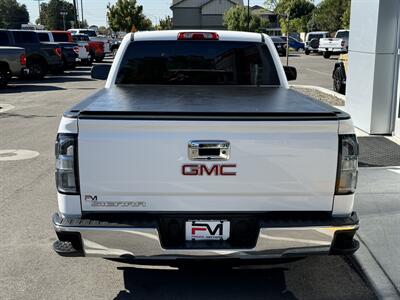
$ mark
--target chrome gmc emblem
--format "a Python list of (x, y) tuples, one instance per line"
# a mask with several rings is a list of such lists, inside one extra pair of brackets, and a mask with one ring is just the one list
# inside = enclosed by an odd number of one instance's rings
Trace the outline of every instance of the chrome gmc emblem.
[(211, 165), (209, 168), (207, 165), (203, 164), (184, 164), (181, 169), (182, 175), (187, 176), (236, 176), (236, 164), (217, 164)]

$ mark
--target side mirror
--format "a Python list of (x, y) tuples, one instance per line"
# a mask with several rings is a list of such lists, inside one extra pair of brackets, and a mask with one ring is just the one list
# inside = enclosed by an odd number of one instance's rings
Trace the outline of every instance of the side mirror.
[(289, 66), (283, 66), (286, 76), (288, 81), (296, 80), (297, 78), (297, 71), (295, 67)]
[(91, 70), (91, 77), (95, 79), (106, 80), (108, 76), (111, 66), (112, 65), (106, 64), (102, 64), (98, 65), (94, 65)]

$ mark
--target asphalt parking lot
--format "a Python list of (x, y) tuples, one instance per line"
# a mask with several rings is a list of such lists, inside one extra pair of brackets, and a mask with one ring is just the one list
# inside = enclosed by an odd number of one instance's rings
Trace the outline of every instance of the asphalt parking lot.
[[(333, 56), (329, 59), (325, 59), (320, 55), (312, 53), (310, 55), (306, 55), (299, 53), (295, 51), (291, 51), (289, 58), (289, 65), (296, 67), (298, 74), (297, 80), (288, 82), (289, 84), (302, 85), (310, 85), (317, 86), (333, 90), (332, 76), (333, 68), (339, 56)], [(286, 57), (281, 57), (281, 60), (284, 65), (286, 64)]]
[[(0, 91), (0, 106), (9, 110), (0, 111), (0, 150), (13, 149), (31, 150), (39, 154), (30, 159), (7, 161), (0, 161), (0, 206), (1, 210), (0, 225), (0, 299), (375, 299), (374, 294), (363, 276), (353, 264), (351, 257), (324, 257), (316, 256), (286, 264), (244, 267), (235, 269), (227, 268), (177, 269), (165, 267), (148, 267), (118, 263), (99, 259), (71, 258), (61, 258), (51, 251), (51, 245), (55, 238), (50, 219), (52, 214), (57, 210), (56, 194), (54, 182), (54, 141), (62, 112), (102, 86), (105, 82), (92, 80), (89, 76), (90, 69), (85, 66), (60, 76), (52, 76), (40, 81), (13, 81), (8, 89)], [(325, 60), (319, 56), (296, 56), (290, 57), (290, 63), (298, 68), (299, 78), (294, 84), (309, 84), (329, 87), (328, 73), (335, 60)], [(322, 84), (316, 82), (318, 77)]]

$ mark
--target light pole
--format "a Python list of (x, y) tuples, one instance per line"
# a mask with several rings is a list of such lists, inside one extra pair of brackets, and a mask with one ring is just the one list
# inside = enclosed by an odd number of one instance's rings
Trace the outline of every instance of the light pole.
[(248, 27), (248, 31), (250, 32), (250, 0), (248, 0), (248, 4), (247, 9), (248, 7), (247, 11), (248, 19), (247, 17), (248, 21), (248, 25), (247, 23)]
[(286, 64), (288, 67), (289, 63), (289, 25), (290, 11), (286, 11), (286, 13), (285, 14), (281, 14), (280, 16), (286, 19), (286, 38)]
[(77, 9), (76, 0), (73, 0), (74, 12), (74, 19), (75, 23), (74, 27), (79, 28), (80, 28), (78, 20), (77, 11)]
[(66, 29), (65, 17), (68, 13), (65, 11), (61, 11), (60, 14), (62, 16), (63, 20), (63, 26), (65, 32)]
[(84, 20), (83, 9), (83, 0), (81, 0), (81, 14), (82, 24), (84, 24)]
[(286, 47), (286, 65), (289, 66), (289, 34), (290, 30), (289, 26), (290, 12), (291, 11), (287, 11), (286, 15), (287, 17), (286, 16), (287, 26), (287, 30)]
[(41, 9), (40, 5), (41, 7), (41, 2), (45, 1), (43, 0), (33, 0), (37, 2), (38, 2), (39, 16), (39, 20), (41, 25), (42, 24), (41, 15)]

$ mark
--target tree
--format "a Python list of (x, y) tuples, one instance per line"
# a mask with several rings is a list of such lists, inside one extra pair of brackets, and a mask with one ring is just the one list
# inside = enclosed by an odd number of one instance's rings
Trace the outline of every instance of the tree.
[(315, 25), (319, 30), (325, 30), (330, 32), (334, 32), (344, 27), (344, 26), (348, 26), (350, 14), (350, 0), (323, 0), (317, 7), (314, 13), (314, 17)]
[(66, 29), (71, 28), (71, 22), (74, 22), (75, 19), (74, 14), (74, 8), (72, 4), (64, 0), (51, 0), (47, 3), (42, 3), (41, 6), (40, 18), (35, 22), (40, 23), (40, 22), (49, 30), (64, 30), (64, 21), (61, 12), (66, 12), (65, 19), (65, 25)]
[(15, 0), (0, 0), (0, 28), (13, 29), (20, 29), (22, 24), (29, 23), (29, 14), (25, 5), (21, 5)]
[(98, 33), (101, 35), (111, 35), (112, 32), (110, 28), (109, 27), (101, 26), (98, 29)]
[(249, 18), (248, 13), (248, 8), (244, 6), (236, 5), (225, 12), (223, 18), (224, 25), (228, 30), (239, 31), (249, 31), (249, 26), (251, 32), (262, 32), (268, 25), (268, 21), (259, 17), (259, 16), (250, 13), (250, 26), (248, 25)]
[(168, 16), (163, 19), (161, 19), (158, 26), (157, 25), (157, 30), (171, 30), (173, 26), (172, 19), (170, 16)]
[(275, 11), (275, 9), (279, 1), (280, 0), (266, 0), (264, 3), (265, 7), (269, 10), (271, 11)]
[[(301, 32), (305, 32), (308, 30), (307, 25), (312, 16), (315, 6), (310, 0), (276, 0), (274, 6), (274, 12), (279, 15), (279, 22), (283, 32), (287, 33), (287, 21), (285, 15), (289, 12), (289, 27), (290, 31)], [(271, 2), (270, 0), (266, 2)]]
[(107, 9), (108, 9), (107, 16), (110, 26), (113, 31), (122, 31), (129, 32), (139, 30), (148, 30), (152, 28), (152, 24), (150, 20), (143, 15), (143, 6), (137, 4), (137, 0), (119, 0), (113, 5), (108, 4)]
[(351, 3), (351, 1), (347, 1), (346, 3), (346, 7), (343, 14), (341, 19), (342, 23), (342, 27), (346, 29), (349, 29), (350, 21)]

